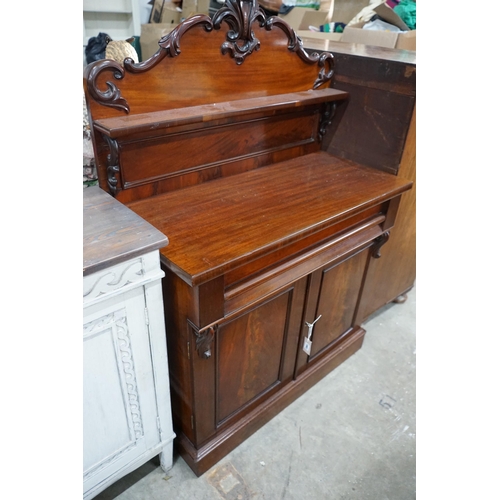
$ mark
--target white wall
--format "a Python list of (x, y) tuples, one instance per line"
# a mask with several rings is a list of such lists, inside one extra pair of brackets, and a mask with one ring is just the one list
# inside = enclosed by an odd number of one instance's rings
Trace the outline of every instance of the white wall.
[(148, 4), (149, 0), (138, 0), (140, 7), (140, 12), (141, 24), (146, 24), (148, 23), (152, 7), (153, 6)]

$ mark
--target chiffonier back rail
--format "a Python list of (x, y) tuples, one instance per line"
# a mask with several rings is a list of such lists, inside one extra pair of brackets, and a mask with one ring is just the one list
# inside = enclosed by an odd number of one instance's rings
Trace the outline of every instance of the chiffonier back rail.
[(401, 195), (411, 187), (411, 183), (384, 172), (324, 152), (349, 102), (348, 93), (330, 87), (335, 66), (332, 53), (307, 53), (294, 31), (279, 17), (266, 17), (255, 0), (228, 0), (212, 19), (202, 14), (188, 19), (159, 41), (158, 51), (149, 59), (137, 64), (125, 59), (123, 67), (112, 61), (98, 61), (85, 68), (84, 82), (98, 169), (100, 186), (169, 237), (169, 244), (161, 253), (173, 416), (178, 450), (196, 474), (201, 474), (360, 347), (365, 333), (358, 312), (366, 275), (373, 259), (384, 258), (381, 249), (394, 225)]

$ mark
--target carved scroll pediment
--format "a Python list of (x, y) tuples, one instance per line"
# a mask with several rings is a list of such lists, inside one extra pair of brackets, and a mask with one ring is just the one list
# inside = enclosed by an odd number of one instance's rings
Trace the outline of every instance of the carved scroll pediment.
[(276, 28), (282, 31), (288, 38), (288, 50), (296, 54), (306, 64), (317, 64), (319, 68), (318, 76), (312, 84), (313, 89), (320, 87), (333, 77), (333, 55), (327, 52), (320, 54), (315, 52), (310, 54), (304, 49), (302, 41), (291, 27), (282, 19), (276, 16), (267, 17), (256, 0), (226, 0), (224, 6), (214, 14), (213, 19), (206, 15), (198, 14), (187, 19), (158, 41), (159, 49), (155, 54), (145, 61), (136, 64), (131, 58), (124, 59), (123, 66), (109, 59), (95, 62), (86, 69), (87, 87), (89, 95), (101, 105), (118, 109), (126, 113), (130, 113), (130, 106), (115, 82), (99, 78), (101, 74), (111, 74), (115, 80), (123, 80), (128, 73), (138, 74), (152, 69), (164, 59), (181, 56), (181, 38), (192, 28), (201, 26), (206, 32), (221, 30), (224, 24), (228, 29), (224, 41), (220, 47), (221, 55), (233, 58), (237, 65), (241, 65), (255, 52), (259, 50), (261, 43), (254, 31), (261, 29), (270, 31)]

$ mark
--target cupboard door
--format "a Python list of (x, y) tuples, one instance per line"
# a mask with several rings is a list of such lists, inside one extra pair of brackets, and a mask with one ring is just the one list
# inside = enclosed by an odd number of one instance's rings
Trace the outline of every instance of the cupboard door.
[(220, 322), (214, 335), (212, 354), (209, 358), (203, 359), (195, 352), (193, 358), (193, 371), (195, 378), (196, 428), (196, 440), (199, 445), (220, 429), (242, 417), (277, 391), (284, 384), (292, 380), (293, 374), (307, 279), (304, 278), (285, 290), (233, 317)]
[(298, 374), (304, 369), (306, 364), (312, 362), (317, 357), (335, 345), (340, 338), (354, 327), (354, 319), (363, 281), (364, 273), (368, 260), (368, 248), (345, 260), (328, 265), (314, 272), (310, 276), (307, 305), (302, 331), (302, 337), (308, 337), (309, 328), (305, 323), (314, 324), (311, 337), (312, 343), (309, 357), (302, 349), (303, 345), (303, 338), (300, 341), (300, 349), (298, 359)]

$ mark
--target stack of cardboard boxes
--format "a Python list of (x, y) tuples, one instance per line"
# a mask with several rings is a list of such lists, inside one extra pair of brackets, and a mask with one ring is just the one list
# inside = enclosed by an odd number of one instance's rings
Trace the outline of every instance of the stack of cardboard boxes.
[[(352, 3), (344, 0), (334, 0), (334, 7), (330, 16), (330, 11), (299, 8), (295, 8), (287, 15), (280, 15), (297, 33), (303, 39), (323, 39), (341, 42), (362, 44), (383, 47), (416, 51), (416, 30), (411, 30), (386, 2), (380, 4), (373, 7), (373, 11), (380, 19), (393, 26), (399, 28), (400, 32), (383, 30), (374, 30), (362, 29), (367, 23), (363, 21), (351, 24), (353, 17)], [(343, 23), (347, 25), (342, 33), (310, 31), (310, 27), (320, 27), (330, 22)], [(357, 6), (361, 8), (369, 6), (369, 0), (361, 2), (357, 2)]]
[[(370, 0), (323, 0), (321, 4), (320, 10), (300, 7), (295, 7), (287, 14), (279, 14), (297, 33), (303, 40), (310, 39), (325, 39), (340, 42), (353, 43), (416, 51), (416, 30), (411, 30), (386, 2), (382, 3), (373, 7), (373, 11), (382, 20), (400, 29), (400, 32), (392, 31), (362, 29), (366, 22), (351, 23), (361, 9), (371, 6)], [(197, 14), (204, 14), (209, 15), (210, 0), (180, 0), (176, 3), (172, 0), (154, 0), (149, 24), (141, 25), (140, 41), (142, 56), (142, 60), (149, 58), (158, 50), (158, 43), (159, 39), (169, 33), (183, 20)], [(346, 24), (343, 33), (311, 31), (310, 27), (318, 28), (330, 22)]]

